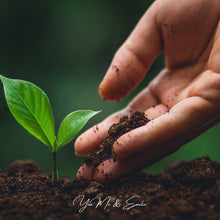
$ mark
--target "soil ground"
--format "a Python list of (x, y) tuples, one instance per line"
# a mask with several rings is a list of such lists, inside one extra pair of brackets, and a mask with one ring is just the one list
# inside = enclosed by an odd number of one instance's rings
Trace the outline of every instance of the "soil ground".
[[(75, 219), (90, 220), (109, 219), (126, 219), (124, 220), (134, 219), (138, 220), (153, 219), (220, 219), (220, 164), (211, 160), (207, 157), (203, 157), (187, 162), (172, 163), (165, 169), (164, 173), (157, 175), (149, 175), (143, 172), (134, 173), (110, 183), (103, 185), (93, 181), (89, 183), (81, 180), (66, 178), (62, 178), (56, 183), (52, 183), (50, 174), (41, 172), (35, 163), (31, 161), (17, 161), (10, 166), (7, 173), (0, 173), (0, 220), (28, 220), (32, 219), (37, 220), (41, 219), (54, 220), (59, 219), (66, 220)], [(90, 204), (86, 207), (86, 201)]]

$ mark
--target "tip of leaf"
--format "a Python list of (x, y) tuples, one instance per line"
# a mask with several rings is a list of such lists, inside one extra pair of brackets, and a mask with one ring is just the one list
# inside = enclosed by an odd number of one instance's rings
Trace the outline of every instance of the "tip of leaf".
[(2, 75), (0, 75), (0, 79), (2, 82), (3, 84), (8, 78)]
[(103, 111), (101, 110), (97, 111), (95, 111), (93, 112), (97, 114)]
[(1, 80), (5, 78), (3, 75), (0, 75), (0, 78)]
[(3, 86), (5, 85), (7, 78), (2, 75), (0, 75), (0, 81), (2, 82)]

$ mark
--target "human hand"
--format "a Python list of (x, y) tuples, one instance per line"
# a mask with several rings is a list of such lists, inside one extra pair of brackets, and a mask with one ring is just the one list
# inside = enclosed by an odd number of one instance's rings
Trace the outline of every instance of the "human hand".
[(119, 118), (134, 111), (144, 112), (151, 121), (144, 126), (135, 129), (121, 136), (113, 146), (112, 152), (117, 161), (105, 161), (102, 167), (103, 172), (97, 172), (92, 176), (92, 167), (84, 164), (79, 170), (77, 176), (91, 180), (92, 178), (100, 182), (106, 181), (104, 173), (112, 173), (108, 180), (119, 177), (138, 168), (143, 168), (176, 151), (184, 144), (188, 142), (219, 122), (220, 110), (220, 1), (212, 0), (157, 0), (146, 12), (128, 38), (116, 53), (110, 66), (99, 88), (100, 95), (106, 100), (115, 101), (122, 99), (136, 87), (143, 78), (157, 56), (163, 51), (165, 58), (165, 67), (141, 93), (130, 102), (126, 108), (110, 116), (98, 125), (99, 129), (94, 133), (92, 128), (81, 135), (75, 143), (75, 150), (77, 155), (85, 155), (95, 150), (106, 136), (110, 125), (118, 122)]

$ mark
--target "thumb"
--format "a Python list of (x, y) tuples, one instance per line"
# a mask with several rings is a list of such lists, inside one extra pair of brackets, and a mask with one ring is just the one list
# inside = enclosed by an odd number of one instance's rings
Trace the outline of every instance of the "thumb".
[(109, 101), (117, 101), (123, 98), (129, 94), (140, 82), (143, 78), (154, 60), (160, 52), (162, 47), (161, 44), (161, 38), (159, 29), (157, 25), (157, 0), (147, 11), (140, 20), (135, 28), (131, 34), (128, 38), (119, 49), (116, 53), (108, 70), (104, 78), (99, 87), (99, 92), (102, 98)]

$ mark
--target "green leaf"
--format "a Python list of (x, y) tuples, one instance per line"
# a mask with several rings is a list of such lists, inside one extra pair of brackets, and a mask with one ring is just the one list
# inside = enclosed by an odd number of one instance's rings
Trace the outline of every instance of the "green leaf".
[(33, 84), (29, 82), (21, 80), (11, 79), (1, 76), (0, 78), (4, 86), (5, 98), (10, 111), (19, 124), (24, 127), (27, 131), (37, 138), (52, 149), (55, 141), (54, 126), (54, 121), (52, 112), (48, 97), (40, 88)]
[(83, 127), (87, 122), (89, 119), (101, 111), (82, 110), (80, 110), (71, 113), (64, 118), (60, 126), (58, 133), (58, 142), (57, 149), (58, 149), (63, 146), (70, 142), (77, 134)]

